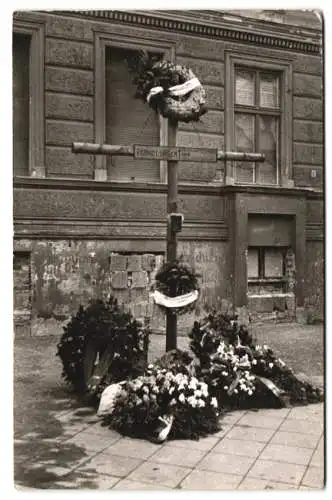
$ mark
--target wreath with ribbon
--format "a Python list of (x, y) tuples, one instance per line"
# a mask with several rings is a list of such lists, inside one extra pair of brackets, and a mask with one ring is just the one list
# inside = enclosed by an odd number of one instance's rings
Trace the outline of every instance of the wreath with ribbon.
[(198, 280), (200, 276), (191, 268), (179, 260), (164, 263), (157, 273), (155, 279), (154, 291), (152, 295), (156, 304), (163, 309), (170, 311), (174, 314), (180, 315), (192, 311), (195, 307), (195, 303), (199, 295), (199, 287)]
[(158, 56), (146, 53), (145, 51), (140, 51), (133, 57), (127, 59), (130, 70), (134, 75), (133, 83), (137, 86), (136, 93), (136, 97), (141, 99), (148, 103), (151, 108), (160, 113), (164, 117), (176, 122), (185, 122), (198, 121), (200, 117), (207, 112), (206, 103), (206, 94), (204, 89), (192, 70), (183, 66), (164, 60), (158, 60)]

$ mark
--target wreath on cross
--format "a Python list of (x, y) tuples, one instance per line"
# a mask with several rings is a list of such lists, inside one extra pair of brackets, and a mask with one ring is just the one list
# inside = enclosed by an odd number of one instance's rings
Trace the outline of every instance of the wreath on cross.
[(151, 108), (160, 113), (164, 117), (176, 122), (185, 122), (198, 121), (201, 116), (207, 112), (206, 103), (206, 94), (204, 89), (192, 70), (183, 66), (164, 60), (160, 60), (158, 56), (142, 51), (140, 51), (133, 56), (127, 58), (127, 63), (131, 72), (134, 74), (133, 82), (136, 86), (136, 97), (148, 103)]
[(155, 278), (155, 282), (153, 296), (155, 303), (165, 311), (170, 311), (174, 314), (181, 315), (191, 311), (195, 308), (195, 303), (199, 295), (199, 288), (198, 279), (200, 275), (196, 273), (193, 269), (186, 265), (180, 260), (175, 260), (164, 263), (158, 271)]

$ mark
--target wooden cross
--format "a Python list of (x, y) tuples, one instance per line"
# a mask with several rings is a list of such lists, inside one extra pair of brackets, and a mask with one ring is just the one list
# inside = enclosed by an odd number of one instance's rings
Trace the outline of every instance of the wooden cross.
[[(263, 154), (256, 153), (236, 152), (226, 152), (218, 149), (196, 148), (176, 147), (177, 122), (169, 122), (168, 129), (168, 146), (117, 145), (85, 143), (74, 142), (72, 146), (72, 152), (77, 153), (116, 156), (131, 156), (135, 159), (156, 160), (166, 160), (168, 165), (167, 170), (167, 182), (168, 186), (167, 197), (167, 212), (168, 216), (167, 235), (167, 243), (166, 258), (168, 262), (176, 259), (177, 255), (177, 232), (181, 231), (182, 223), (182, 215), (178, 213), (177, 199), (178, 191), (178, 161), (203, 162), (216, 162), (219, 160), (225, 160), (258, 162), (262, 162), (266, 159)], [(176, 349), (177, 345), (177, 315), (167, 311), (166, 318), (166, 351)]]

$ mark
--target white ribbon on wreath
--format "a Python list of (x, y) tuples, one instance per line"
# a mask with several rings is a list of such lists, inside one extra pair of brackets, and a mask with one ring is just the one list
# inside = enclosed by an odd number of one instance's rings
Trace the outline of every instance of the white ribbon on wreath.
[[(169, 93), (173, 96), (182, 96), (187, 94), (196, 88), (200, 87), (201, 85), (200, 81), (196, 77), (189, 80), (182, 84), (181, 84), (171, 87), (168, 89)], [(152, 97), (164, 91), (164, 88), (160, 86), (152, 87), (146, 99), (148, 103)]]
[(179, 308), (184, 307), (192, 303), (197, 300), (199, 294), (197, 290), (175, 297), (169, 297), (158, 291), (156, 290), (151, 294), (156, 304), (168, 308)]

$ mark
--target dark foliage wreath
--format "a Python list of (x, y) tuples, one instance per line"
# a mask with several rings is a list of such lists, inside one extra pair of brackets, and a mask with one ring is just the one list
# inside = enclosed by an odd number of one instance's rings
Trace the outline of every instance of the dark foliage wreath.
[(63, 367), (62, 375), (66, 381), (72, 385), (75, 391), (82, 394), (87, 392), (93, 396), (98, 396), (107, 385), (117, 382), (129, 377), (136, 377), (144, 371), (146, 363), (149, 332), (127, 312), (121, 308), (112, 296), (107, 303), (101, 300), (94, 300), (85, 308), (81, 305), (78, 311), (64, 328), (64, 332), (57, 346), (57, 354), (61, 359)]
[[(154, 289), (169, 297), (177, 297), (197, 290), (199, 293), (199, 287), (198, 280), (201, 276), (187, 265), (183, 263), (180, 259), (177, 259), (172, 261), (164, 263), (157, 272), (155, 279)], [(178, 308), (167, 308), (161, 305), (159, 306), (165, 311), (171, 311), (175, 314), (180, 315), (185, 314), (195, 309), (195, 302), (194, 302), (186, 306)]]
[(183, 66), (164, 60), (160, 60), (160, 56), (143, 51), (139, 51), (127, 56), (127, 62), (129, 69), (134, 75), (133, 82), (137, 87), (136, 96), (146, 102), (151, 89), (155, 87), (162, 87), (163, 91), (151, 97), (149, 104), (151, 108), (158, 112), (163, 116), (175, 122), (185, 122), (198, 121), (200, 117), (207, 112), (206, 101), (206, 94), (204, 89), (201, 85), (197, 87), (184, 96), (176, 96), (172, 95), (169, 89), (174, 86), (183, 84), (196, 77), (192, 70)]

